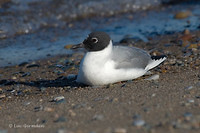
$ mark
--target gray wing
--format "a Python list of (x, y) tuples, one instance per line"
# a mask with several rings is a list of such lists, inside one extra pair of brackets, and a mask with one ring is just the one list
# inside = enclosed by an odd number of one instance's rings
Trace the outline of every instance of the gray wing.
[(117, 46), (114, 46), (113, 49), (112, 59), (116, 62), (116, 66), (115, 67), (116, 69), (131, 68), (142, 68), (144, 69), (148, 64), (151, 59), (151, 56), (145, 51), (141, 49), (134, 47)]

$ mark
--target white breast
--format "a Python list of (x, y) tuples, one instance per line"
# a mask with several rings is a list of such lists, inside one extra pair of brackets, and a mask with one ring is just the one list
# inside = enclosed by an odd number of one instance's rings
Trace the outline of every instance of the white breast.
[(82, 83), (91, 85), (98, 84), (102, 84), (106, 78), (107, 72), (108, 74), (108, 69), (111, 69), (115, 66), (109, 61), (110, 59), (110, 55), (112, 51), (112, 43), (110, 40), (110, 43), (104, 50), (95, 52), (87, 52), (83, 59), (81, 63), (80, 68), (77, 79), (77, 82), (81, 82)]

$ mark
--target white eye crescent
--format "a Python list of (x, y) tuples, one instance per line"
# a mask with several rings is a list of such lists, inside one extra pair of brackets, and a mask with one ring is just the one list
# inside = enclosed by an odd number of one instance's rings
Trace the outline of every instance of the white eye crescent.
[(97, 43), (98, 41), (98, 39), (94, 37), (93, 39), (92, 37), (92, 42)]

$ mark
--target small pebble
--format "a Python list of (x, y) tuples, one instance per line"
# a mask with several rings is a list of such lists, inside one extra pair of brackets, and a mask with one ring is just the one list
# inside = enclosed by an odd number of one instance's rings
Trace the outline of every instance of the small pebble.
[[(196, 85), (199, 87), (200, 87), (200, 83), (199, 81)], [(200, 75), (198, 75), (199, 79), (200, 81)]]
[(192, 115), (193, 117), (192, 113), (187, 112), (184, 114), (184, 118), (189, 121), (190, 119), (191, 121)]
[(195, 96), (195, 98), (200, 99), (200, 96)]
[(6, 97), (6, 95), (5, 94), (1, 94), (0, 97), (0, 99), (2, 99)]
[(64, 66), (60, 64), (57, 64), (56, 67), (61, 68), (65, 67)]
[(43, 102), (43, 99), (40, 99), (39, 102)]
[(85, 109), (90, 110), (93, 108), (90, 106), (89, 106)]
[(41, 86), (40, 91), (44, 92), (47, 88), (46, 87), (42, 87)]
[(104, 118), (104, 116), (100, 114), (98, 115), (94, 115), (92, 119), (95, 120), (103, 120)]
[(138, 114), (134, 115), (133, 118), (134, 120), (141, 119), (141, 116)]
[(168, 58), (169, 64), (174, 65), (176, 63), (176, 59), (169, 59)]
[(140, 119), (136, 120), (133, 122), (133, 125), (137, 127), (141, 127), (145, 125), (145, 121)]
[(159, 79), (159, 75), (157, 74), (154, 75), (150, 77), (145, 79), (146, 80), (158, 80)]
[(24, 105), (27, 106), (31, 104), (31, 102), (25, 102)]
[(198, 44), (190, 44), (188, 48), (187, 46), (188, 49), (193, 49), (197, 50), (198, 46)]
[(76, 113), (72, 110), (67, 111), (69, 112), (69, 115), (73, 117), (76, 116)]
[(169, 47), (173, 45), (171, 44), (164, 44), (165, 47)]
[(189, 86), (184, 89), (186, 90), (190, 90), (194, 87), (193, 86)]
[(118, 128), (114, 129), (113, 133), (127, 133), (127, 130), (124, 128)]
[(150, 111), (150, 109), (149, 108), (145, 108), (142, 110), (146, 113), (149, 113)]
[(18, 78), (14, 76), (12, 77), (11, 78), (11, 79), (16, 80)]
[(32, 74), (29, 72), (25, 73), (20, 77), (30, 76)]
[(125, 83), (121, 85), (121, 88), (125, 87), (127, 85)]
[(44, 111), (49, 112), (53, 112), (54, 110), (54, 109), (49, 107), (45, 107), (44, 110)]
[(55, 133), (74, 133), (74, 132), (64, 129), (57, 129), (59, 130)]
[(117, 98), (112, 98), (114, 99), (110, 99), (110, 102), (118, 102), (120, 100)]
[(104, 99), (101, 97), (97, 97), (99, 98), (95, 98), (94, 101), (100, 101)]
[(73, 105), (73, 109), (83, 108), (86, 107), (87, 103), (83, 103), (79, 104)]
[(65, 100), (64, 96), (57, 96), (59, 97), (55, 97), (52, 101), (58, 103), (64, 102), (64, 98)]
[(19, 80), (20, 82), (24, 82), (27, 81), (23, 78), (20, 78)]
[(43, 106), (37, 106), (39, 107), (35, 107), (34, 110), (36, 112), (43, 110)]
[(187, 29), (186, 28), (183, 32), (183, 34), (188, 35), (190, 34), (190, 31)]
[(190, 106), (190, 103), (182, 103), (182, 106)]
[(188, 99), (187, 101), (190, 103), (194, 103), (194, 99)]
[(66, 120), (66, 118), (64, 117), (60, 117), (53, 122), (57, 122), (55, 123), (59, 122), (65, 122)]
[(65, 45), (64, 48), (67, 49), (71, 49), (73, 45), (74, 44), (67, 44), (69, 45)]
[(181, 11), (177, 13), (176, 13), (174, 17), (176, 19), (183, 19), (188, 17), (192, 15), (193, 14), (189, 11)]
[(12, 89), (14, 90), (10, 90), (9, 89), (10, 93), (14, 94), (16, 90)]

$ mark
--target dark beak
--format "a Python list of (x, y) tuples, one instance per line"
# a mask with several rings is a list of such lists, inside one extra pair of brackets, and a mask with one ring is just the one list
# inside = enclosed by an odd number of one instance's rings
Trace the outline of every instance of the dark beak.
[(83, 43), (78, 44), (74, 45), (70, 48), (72, 49), (76, 49), (85, 47), (84, 46)]

